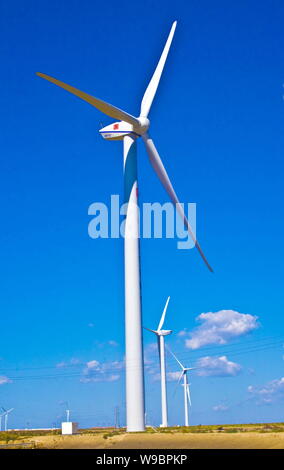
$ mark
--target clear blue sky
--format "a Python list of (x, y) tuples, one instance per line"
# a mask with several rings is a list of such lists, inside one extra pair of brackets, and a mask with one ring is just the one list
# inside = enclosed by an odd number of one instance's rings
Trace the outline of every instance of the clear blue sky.
[[(193, 365), (201, 356), (225, 357), (240, 367), (236, 375), (201, 377), (196, 373), (191, 377), (193, 403), (190, 419), (193, 424), (222, 422), (283, 421), (283, 391), (279, 380), (284, 376), (282, 340), (284, 336), (283, 303), (283, 84), (284, 80), (283, 41), (283, 1), (242, 1), (231, 3), (219, 0), (145, 2), (102, 2), (86, 0), (11, 2), (2, 2), (0, 14), (1, 81), (1, 228), (0, 301), (1, 317), (0, 376), (11, 380), (0, 385), (0, 406), (15, 408), (8, 423), (13, 427), (48, 426), (59, 420), (67, 400), (75, 418), (84, 426), (113, 423), (115, 406), (120, 406), (121, 422), (124, 423), (124, 373), (114, 361), (122, 362), (124, 351), (123, 240), (93, 240), (88, 237), (88, 206), (95, 201), (109, 202), (111, 194), (122, 194), (122, 144), (106, 142), (98, 135), (99, 122), (110, 123), (110, 119), (80, 100), (36, 77), (35, 71), (47, 73), (137, 115), (143, 94), (161, 52), (172, 22), (177, 19), (178, 25), (163, 77), (151, 111), (151, 132), (181, 200), (197, 202), (197, 228), (199, 240), (215, 272), (209, 274), (195, 250), (176, 250), (176, 240), (141, 240), (144, 325), (155, 328), (167, 296), (172, 295), (166, 325), (176, 332), (169, 339), (170, 347), (185, 361)], [(196, 317), (201, 313), (229, 310), (258, 317), (259, 328), (229, 339), (225, 346), (214, 344), (193, 351), (185, 347), (185, 338), (176, 334), (185, 328), (190, 332), (197, 327)], [(150, 166), (144, 149), (139, 141), (139, 178), (141, 202), (168, 201)], [(160, 411), (159, 382), (146, 373), (146, 406), (150, 422), (158, 425)], [(182, 423), (182, 391), (169, 381), (170, 424)], [(83, 381), (86, 362), (100, 361), (100, 381)], [(148, 332), (144, 334), (145, 350), (153, 373), (157, 363), (156, 351), (151, 352), (152, 337)], [(261, 393), (263, 387), (268, 389), (271, 401), (264, 403)], [(168, 358), (169, 371), (178, 371), (172, 359)], [(119, 379), (110, 381), (111, 374), (120, 375)]]

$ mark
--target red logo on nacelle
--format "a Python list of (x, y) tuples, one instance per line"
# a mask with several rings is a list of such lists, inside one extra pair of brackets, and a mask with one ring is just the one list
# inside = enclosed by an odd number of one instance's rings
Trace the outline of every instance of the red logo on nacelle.
[(117, 123), (113, 125), (113, 130), (117, 130), (119, 128), (119, 124)]

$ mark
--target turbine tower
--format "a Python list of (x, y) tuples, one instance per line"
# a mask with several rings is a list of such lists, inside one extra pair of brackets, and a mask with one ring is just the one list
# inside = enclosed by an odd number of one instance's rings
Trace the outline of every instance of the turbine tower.
[(157, 330), (152, 330), (148, 328), (144, 328), (153, 333), (157, 336), (158, 347), (160, 363), (161, 385), (161, 395), (162, 417), (162, 422), (161, 427), (168, 427), (167, 399), (166, 378), (165, 353), (165, 346), (164, 337), (172, 333), (172, 330), (164, 330), (162, 329), (165, 319), (166, 312), (167, 310), (170, 297), (168, 297), (160, 320)]
[(144, 415), (144, 376), (142, 334), (142, 325), (140, 279), (138, 197), (137, 174), (137, 138), (142, 137), (151, 163), (157, 175), (181, 217), (193, 241), (208, 269), (212, 270), (202, 251), (200, 246), (182, 208), (159, 155), (153, 142), (148, 133), (150, 123), (148, 116), (151, 108), (172, 41), (176, 26), (176, 20), (172, 26), (160, 59), (143, 97), (139, 117), (134, 116), (116, 107), (63, 82), (43, 73), (37, 73), (37, 75), (75, 95), (114, 119), (120, 120), (99, 130), (102, 137), (107, 140), (123, 140), (124, 172), (124, 195), (125, 203), (128, 203), (125, 222), (124, 247), (125, 293), (125, 337), (126, 349), (125, 353), (126, 375), (126, 411), (127, 431), (141, 431), (145, 430)]
[(184, 366), (183, 365), (177, 358), (173, 353), (171, 350), (170, 352), (175, 359), (181, 367), (182, 371), (179, 377), (177, 385), (178, 384), (179, 384), (183, 378), (184, 396), (184, 404), (185, 422), (185, 426), (189, 426), (188, 407), (188, 403), (191, 407), (190, 385), (188, 382), (187, 373), (188, 371), (196, 369), (194, 368), (188, 368)]

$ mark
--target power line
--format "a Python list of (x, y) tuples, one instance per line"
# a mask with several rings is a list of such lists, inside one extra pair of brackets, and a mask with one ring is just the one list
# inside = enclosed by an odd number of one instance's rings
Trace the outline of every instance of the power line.
[[(283, 343), (283, 339), (277, 341), (267, 342), (271, 337), (252, 341), (247, 341), (245, 344), (241, 345), (230, 345), (220, 348), (205, 348), (201, 350), (192, 352), (176, 351), (181, 359), (185, 361), (189, 360), (191, 364), (194, 361), (198, 361), (199, 358), (204, 357), (204, 352), (213, 350), (213, 354), (219, 355), (230, 354), (230, 357), (233, 356), (243, 355), (266, 350), (279, 348)], [(82, 372), (66, 373), (57, 373), (46, 375), (28, 375), (12, 376), (8, 378), (13, 381), (32, 380), (45, 380), (54, 379), (75, 378), (79, 377), (82, 379), (99, 382), (107, 381), (107, 378), (115, 373), (124, 374), (125, 370), (124, 366), (119, 368), (111, 367), (105, 370), (101, 370), (97, 371), (90, 369), (90, 375), (84, 374)], [(1, 369), (1, 372), (12, 371), (37, 370), (58, 369), (58, 366), (44, 366), (42, 367), (7, 368), (5, 369)], [(65, 368), (86, 366), (86, 363), (82, 363), (67, 365), (63, 367)], [(168, 365), (175, 365), (175, 363), (171, 356), (169, 356)], [(196, 357), (192, 357), (194, 353), (199, 355)], [(255, 344), (261, 342), (265, 344)], [(247, 344), (252, 344), (252, 346), (247, 346)]]
[[(254, 349), (247, 349), (247, 344), (251, 344), (263, 342), (268, 342), (267, 345), (264, 344), (263, 346), (267, 346), (280, 344), (284, 342), (284, 338), (283, 334), (278, 336), (274, 336), (252, 340), (248, 340), (241, 344), (232, 344), (212, 346), (212, 347), (201, 348), (197, 350), (183, 351), (185, 350), (176, 350), (177, 354), (181, 357), (185, 357), (190, 354), (190, 356), (203, 356), (205, 351), (206, 352), (213, 354), (216, 352), (220, 354), (238, 353), (244, 349), (254, 351)], [(74, 364), (54, 365), (45, 366), (25, 367), (1, 368), (0, 369), (1, 372), (32, 370), (37, 370), (56, 369), (56, 370), (82, 367), (86, 367), (88, 361), (84, 362), (79, 362)], [(114, 368), (112, 369), (110, 368), (109, 370), (119, 370)], [(116, 361), (109, 361), (110, 363)], [(279, 339), (275, 341), (278, 337)], [(233, 348), (236, 347), (236, 350)], [(108, 371), (104, 371), (105, 373)]]

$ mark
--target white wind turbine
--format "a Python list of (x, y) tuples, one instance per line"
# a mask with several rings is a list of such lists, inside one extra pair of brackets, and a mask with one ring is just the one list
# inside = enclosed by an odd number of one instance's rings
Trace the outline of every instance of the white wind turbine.
[(168, 297), (160, 320), (157, 330), (153, 330), (148, 328), (144, 328), (153, 333), (157, 336), (160, 365), (161, 385), (161, 396), (162, 418), (162, 422), (161, 427), (168, 427), (167, 402), (166, 374), (165, 355), (165, 344), (164, 337), (172, 333), (172, 330), (164, 330), (162, 329), (165, 319), (166, 312), (167, 310), (170, 297)]
[(0, 431), (2, 431), (2, 417), (5, 416), (5, 412), (1, 414), (0, 415)]
[(184, 404), (185, 422), (185, 426), (189, 426), (188, 407), (188, 403), (191, 407), (190, 385), (188, 382), (187, 373), (188, 371), (196, 369), (194, 368), (189, 368), (184, 366), (177, 358), (171, 350), (170, 352), (180, 366), (182, 370), (178, 380), (178, 385), (181, 381), (183, 377), (183, 379), (184, 395)]
[(123, 140), (124, 170), (124, 200), (128, 203), (125, 222), (124, 247), (125, 291), (125, 337), (126, 349), (125, 353), (126, 373), (126, 411), (127, 431), (141, 431), (145, 430), (144, 415), (144, 375), (142, 337), (142, 326), (140, 280), (138, 197), (137, 184), (137, 155), (136, 142), (138, 137), (142, 137), (151, 163), (157, 175), (180, 215), (203, 260), (211, 272), (212, 270), (202, 251), (200, 246), (182, 208), (159, 155), (153, 142), (148, 133), (150, 123), (148, 116), (161, 76), (172, 41), (176, 26), (176, 20), (172, 26), (160, 59), (143, 97), (139, 117), (134, 116), (114, 106), (77, 89), (50, 76), (40, 73), (36, 74), (41, 77), (75, 95), (109, 116), (120, 121), (105, 127), (99, 131), (102, 137), (107, 140)]
[(4, 416), (4, 430), (7, 431), (8, 427), (8, 417), (9, 413), (13, 411), (15, 409), (13, 408), (12, 408), (8, 410), (5, 410), (2, 406), (3, 414), (1, 416), (1, 426), (2, 424), (2, 416)]

